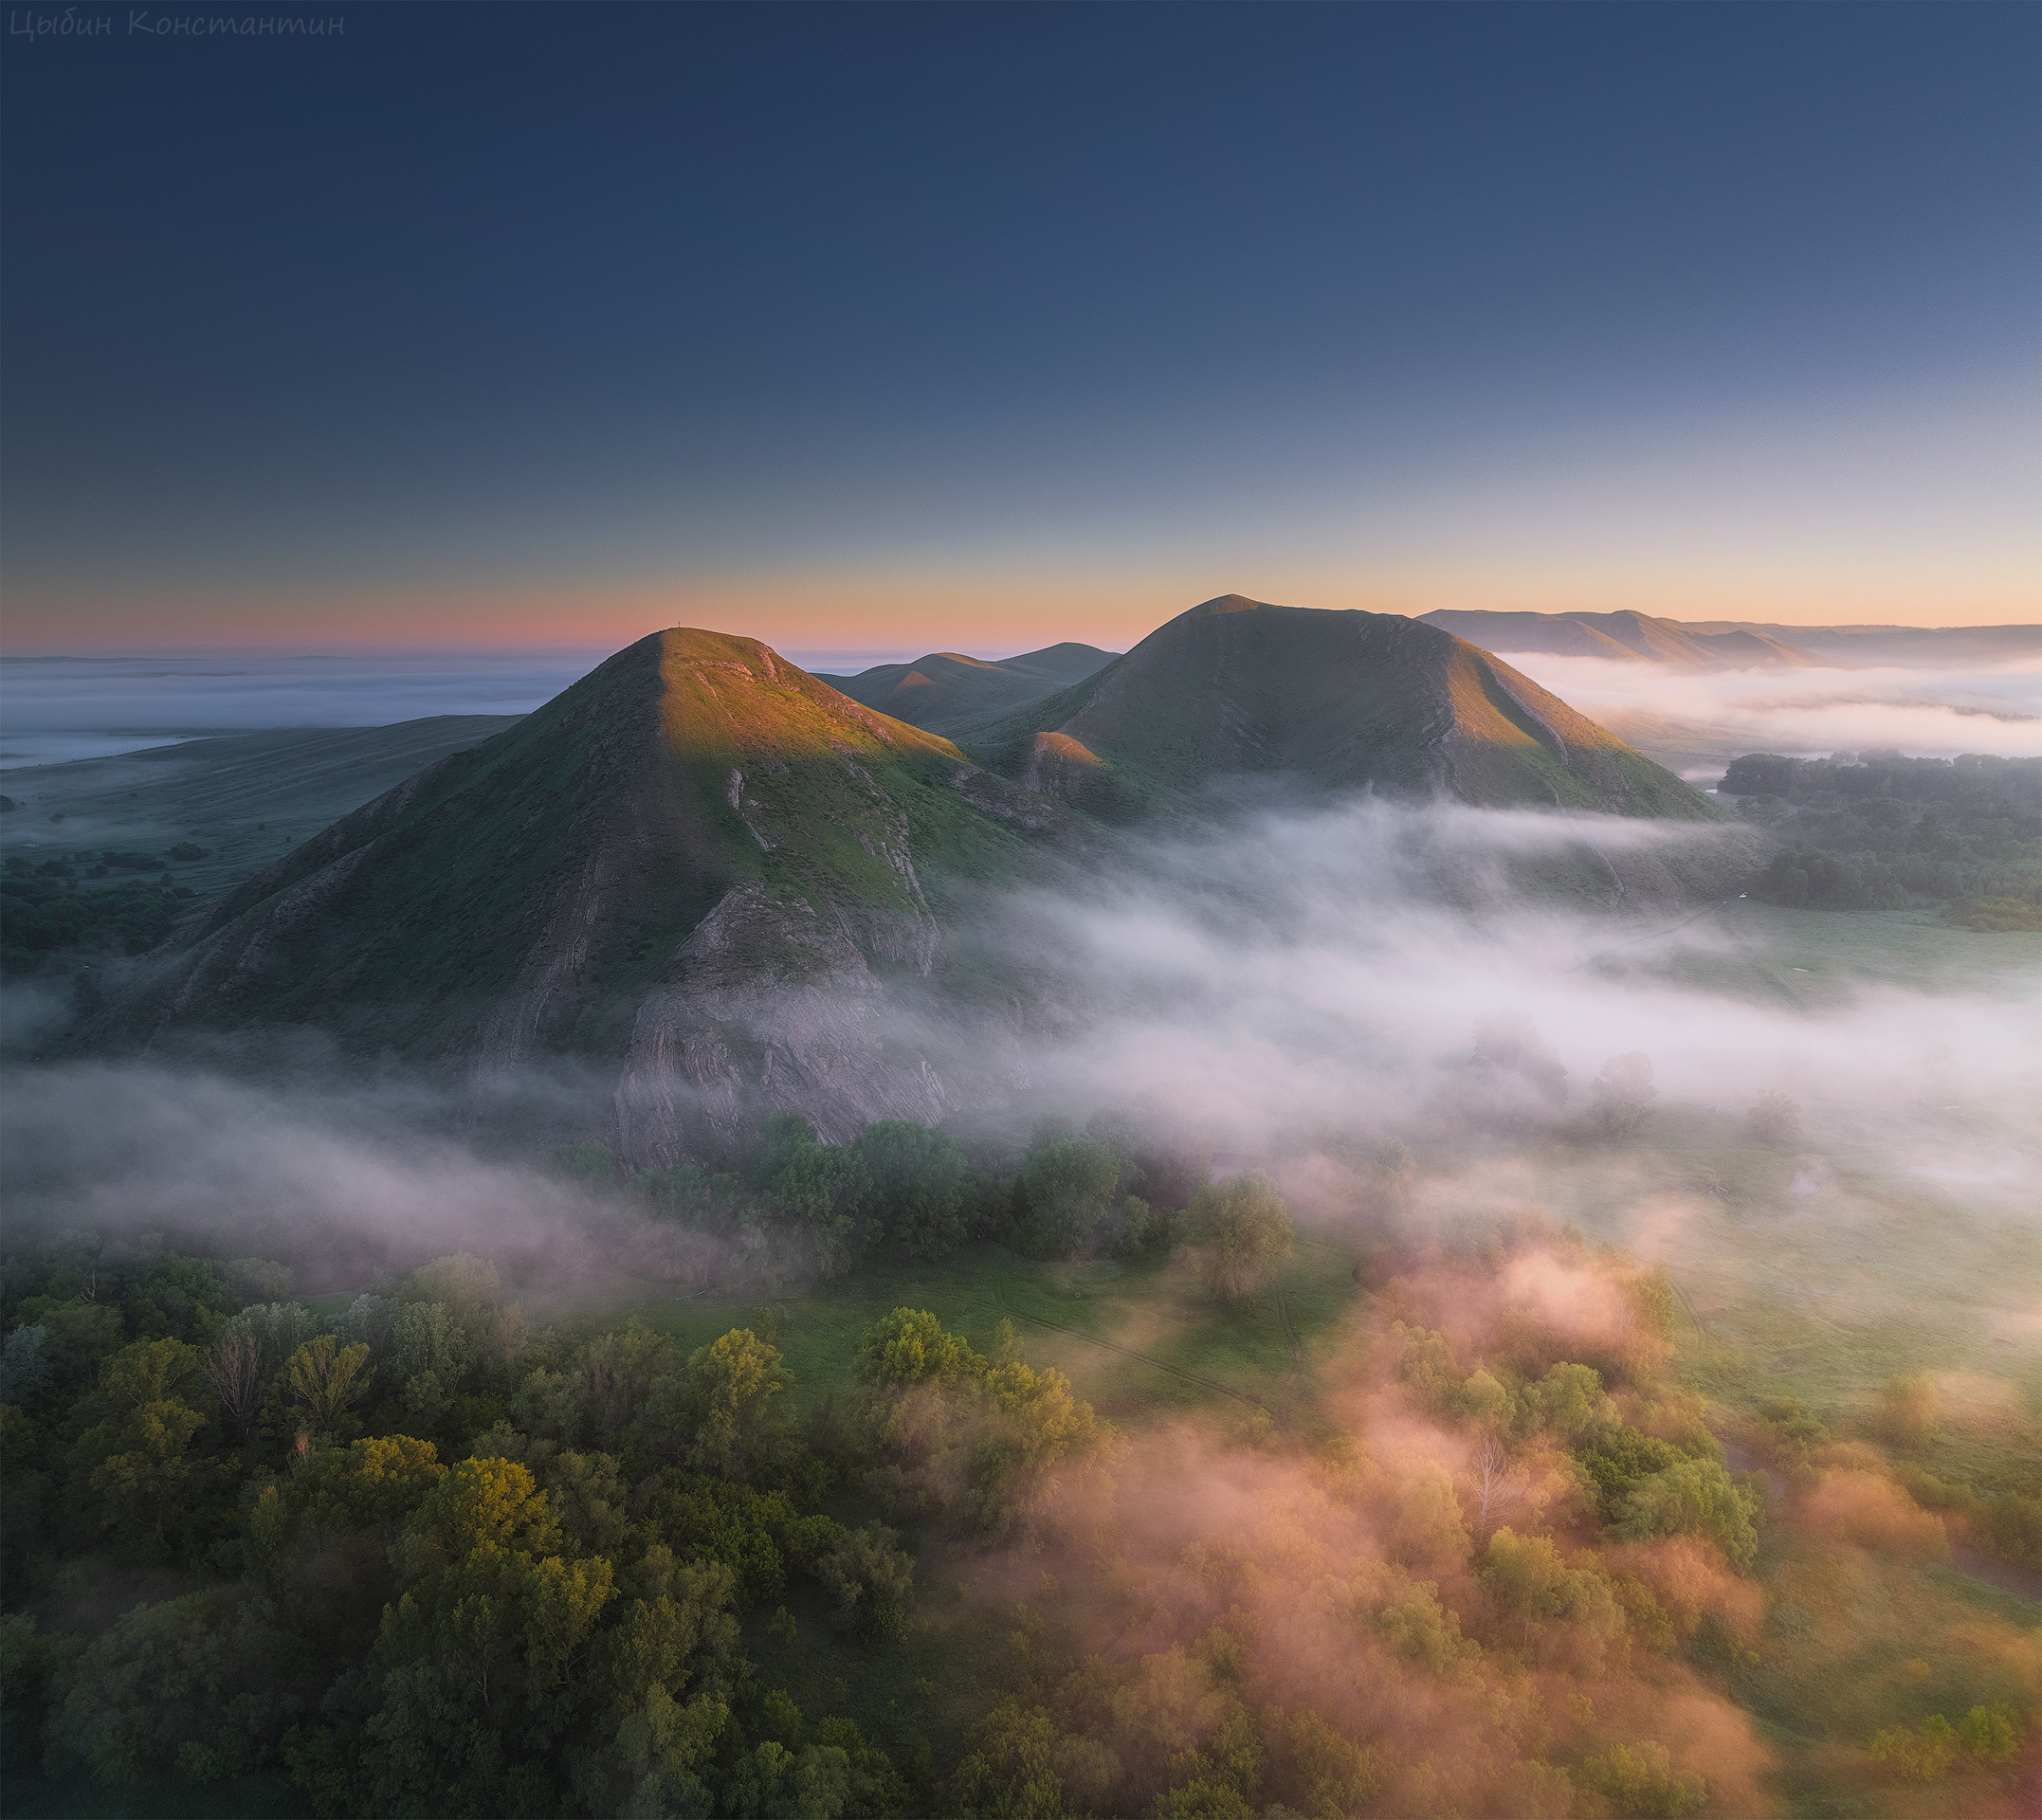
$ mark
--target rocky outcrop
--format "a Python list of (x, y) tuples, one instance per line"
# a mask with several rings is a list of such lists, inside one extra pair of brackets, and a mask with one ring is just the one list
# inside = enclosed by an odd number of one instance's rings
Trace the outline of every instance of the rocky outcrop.
[(924, 1057), (900, 1046), (885, 989), (846, 931), (805, 902), (781, 901), (755, 883), (735, 887), (677, 950), (665, 974), (639, 1005), (615, 1096), (620, 1150), (634, 1162), (666, 1164), (736, 1151), (745, 1131), (765, 1112), (790, 1112), (808, 1117), (827, 1141), (846, 1142), (875, 1119), (939, 1122), (957, 1102)]

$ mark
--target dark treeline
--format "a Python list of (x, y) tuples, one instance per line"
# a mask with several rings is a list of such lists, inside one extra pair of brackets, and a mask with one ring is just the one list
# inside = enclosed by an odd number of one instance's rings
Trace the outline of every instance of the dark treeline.
[[(160, 942), (195, 896), (191, 887), (177, 884), (165, 857), (108, 849), (98, 852), (84, 851), (36, 861), (20, 854), (8, 858), (0, 881), (0, 973), (15, 977), (46, 971), (53, 963), (91, 950), (136, 956)], [(170, 850), (173, 859), (206, 858), (206, 850), (186, 842)], [(142, 874), (106, 887), (96, 884), (117, 873)]]
[(1082, 1128), (1053, 1118), (1039, 1124), (1024, 1155), (992, 1142), (969, 1143), (950, 1133), (907, 1121), (874, 1122), (850, 1145), (824, 1145), (807, 1120), (792, 1115), (772, 1118), (735, 1171), (714, 1173), (693, 1163), (627, 1172), (605, 1146), (567, 1145), (549, 1154), (548, 1169), (597, 1194), (621, 1194), (656, 1219), (674, 1222), (720, 1242), (719, 1266), (727, 1272), (734, 1253), (738, 1269), (765, 1281), (846, 1274), (867, 1261), (942, 1258), (974, 1242), (993, 1239), (1029, 1257), (1050, 1260), (1085, 1252), (1126, 1258), (1171, 1243), (1209, 1171), (1212, 1153), (1157, 1138), (1122, 1114), (1102, 1114)]
[[(924, 1743), (897, 1763), (843, 1716), (812, 1725), (741, 1656), (740, 1622), (761, 1607), (782, 1623), (791, 1578), (816, 1582), (849, 1658), (901, 1635), (914, 1601), (914, 1562), (882, 1517), (892, 1513), (990, 1542), (1020, 1537), (1043, 1475), (1113, 1440), (1058, 1373), (975, 1354), (925, 1314), (898, 1309), (859, 1345), (848, 1409), (831, 1400), (806, 1428), (789, 1413), (789, 1374), (764, 1321), (684, 1356), (640, 1323), (600, 1333), (532, 1332), (485, 1262), (445, 1257), (321, 1320), (293, 1300), (282, 1266), (112, 1247), (75, 1234), (10, 1255), (0, 1277), (6, 1558), (0, 1637), (0, 1732), (7, 1772), (206, 1785), (267, 1771), (317, 1814), (695, 1814), (893, 1816), (940, 1806), (939, 1774)], [(844, 1493), (871, 1518), (848, 1523), (821, 1507)], [(103, 1583), (128, 1611), (94, 1612), (88, 1589)], [(76, 1627), (40, 1622), (36, 1613), (80, 1613)]]
[(1982, 929), (2042, 926), (2042, 760), (1969, 755), (1953, 760), (1906, 757), (1896, 752), (1869, 752), (1827, 759), (1801, 759), (1763, 754), (1748, 755), (1728, 766), (1721, 792), (1739, 798), (1741, 813), (1772, 828), (1787, 843), (1752, 883), (1751, 895), (1782, 905), (1835, 910), (1896, 909), (1920, 897), (1964, 906), (1960, 919)]

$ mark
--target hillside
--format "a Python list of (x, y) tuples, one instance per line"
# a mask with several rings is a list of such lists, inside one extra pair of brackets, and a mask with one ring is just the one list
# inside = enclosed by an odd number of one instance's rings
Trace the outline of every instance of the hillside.
[(1066, 643), (1003, 660), (978, 659), (953, 652), (930, 653), (908, 664), (879, 665), (849, 677), (819, 672), (819, 678), (864, 705), (925, 730), (952, 737), (984, 719), (1019, 709), (1085, 678), (1113, 661), (1116, 655), (1083, 644)]
[(1634, 612), (1548, 614), (1535, 612), (1439, 610), (1421, 616), (1421, 621), (1494, 651), (1525, 654), (1595, 656), (1617, 661), (1642, 661), (1695, 669), (1810, 667), (1825, 661), (1781, 636), (1791, 628), (1730, 626), (1707, 628)]
[(1064, 820), (1053, 808), (974, 769), (949, 742), (866, 710), (750, 639), (675, 629), (638, 642), (507, 731), (432, 765), (304, 844), (232, 894), (81, 1035), (83, 1044), (304, 1024), (327, 1031), (347, 1050), (454, 1063), (482, 1079), (530, 1057), (562, 1053), (622, 1068), (617, 1101), (628, 1155), (668, 1157), (736, 1129), (743, 1095), (805, 1111), (828, 1133), (848, 1134), (874, 1117), (940, 1117), (945, 1090), (920, 1058), (889, 1049), (879, 1014), (891, 981), (929, 975), (942, 941), (932, 901), (946, 878), (1005, 880), (1030, 868), (1030, 846)]
[(1187, 808), (1202, 793), (1253, 780), (1322, 793), (1373, 790), (1401, 795), (1445, 794), (1477, 806), (1532, 805), (1700, 821), (1717, 820), (1718, 811), (1686, 785), (1482, 649), (1431, 626), (1398, 616), (1280, 607), (1229, 594), (1177, 616), (1099, 673), (978, 733), (967, 742), (974, 754), (1019, 781), (1114, 820)]

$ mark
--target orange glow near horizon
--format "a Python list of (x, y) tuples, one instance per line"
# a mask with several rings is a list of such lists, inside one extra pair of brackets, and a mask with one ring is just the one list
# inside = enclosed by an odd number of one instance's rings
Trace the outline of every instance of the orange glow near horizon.
[(754, 636), (783, 651), (917, 653), (940, 649), (1001, 656), (1069, 640), (1122, 650), (1196, 602), (1231, 592), (1290, 605), (1413, 614), (1443, 608), (1563, 612), (1630, 610), (1678, 620), (1739, 620), (1802, 626), (1881, 624), (1926, 627), (2035, 623), (2042, 608), (2030, 579), (1973, 575), (1943, 592), (1909, 577), (1851, 584), (1752, 584), (1697, 575), (1653, 585), (1622, 576), (1514, 578), (1501, 574), (1344, 576), (1298, 573), (1176, 574), (1087, 581), (1072, 576), (785, 576), (567, 587), (296, 591), (289, 594), (16, 599), (0, 621), (0, 647), (16, 655), (71, 651), (240, 648), (618, 648), (653, 631), (680, 626)]

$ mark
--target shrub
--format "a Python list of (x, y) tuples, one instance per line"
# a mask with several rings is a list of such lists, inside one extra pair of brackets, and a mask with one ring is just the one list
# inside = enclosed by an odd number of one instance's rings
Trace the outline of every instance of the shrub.
[(1706, 1797), (1706, 1782), (1701, 1775), (1682, 1777), (1673, 1771), (1666, 1746), (1648, 1739), (1634, 1748), (1616, 1743), (1604, 1755), (1588, 1756), (1581, 1765), (1580, 1781), (1602, 1795), (1619, 1814), (1642, 1816), (1680, 1816), (1701, 1806)]
[(1799, 1137), (1801, 1126), (1800, 1108), (1783, 1092), (1778, 1089), (1768, 1089), (1762, 1092), (1747, 1115), (1747, 1128), (1751, 1136), (1759, 1142), (1778, 1146), (1790, 1145)]
[(1941, 1715), (1931, 1715), (1916, 1732), (1904, 1726), (1884, 1729), (1871, 1738), (1868, 1756), (1890, 1780), (1907, 1783), (1925, 1783), (1938, 1780), (1949, 1773), (1956, 1760), (1960, 1741), (1955, 1731)]

